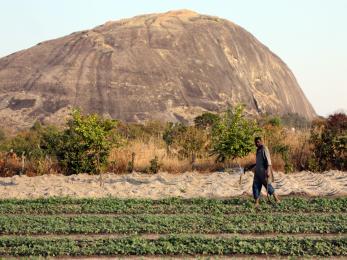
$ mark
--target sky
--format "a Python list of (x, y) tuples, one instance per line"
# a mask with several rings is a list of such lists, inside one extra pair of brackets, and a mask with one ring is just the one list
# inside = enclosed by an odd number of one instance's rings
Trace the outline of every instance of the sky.
[(337, 111), (347, 111), (347, 0), (222, 0), (132, 0), (127, 1), (111, 0), (0, 0), (0, 58), (12, 53), (35, 45), (40, 42), (69, 34), (73, 32), (92, 28), (108, 21), (149, 13), (163, 12), (179, 9), (189, 9), (204, 14), (213, 15), (230, 20), (246, 29), (250, 32), (286, 63), (293, 72), (306, 96), (319, 115), (326, 116)]

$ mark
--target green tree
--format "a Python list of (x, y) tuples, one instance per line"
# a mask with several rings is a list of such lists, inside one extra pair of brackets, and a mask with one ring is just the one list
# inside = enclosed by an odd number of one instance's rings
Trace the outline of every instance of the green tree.
[(189, 126), (183, 131), (179, 132), (175, 139), (174, 140), (174, 145), (177, 149), (180, 155), (186, 158), (190, 158), (191, 160), (191, 164), (194, 164), (197, 156), (200, 154), (204, 147), (207, 141), (207, 136), (205, 132), (193, 126)]
[(167, 150), (167, 154), (170, 155), (171, 153), (171, 148), (175, 140), (180, 134), (186, 131), (187, 127), (185, 126), (181, 123), (174, 123), (171, 122), (167, 123), (166, 127), (163, 133), (162, 137), (166, 145)]
[(82, 115), (79, 110), (74, 110), (72, 113), (72, 119), (68, 121), (68, 126), (60, 135), (56, 140), (55, 148), (54, 151), (60, 164), (65, 168), (67, 172), (72, 174), (85, 172), (86, 173), (101, 173), (101, 168), (107, 164), (107, 158), (112, 147), (117, 144), (117, 135), (113, 134), (116, 123), (114, 120), (104, 119), (95, 114), (89, 115)]
[(233, 159), (243, 157), (250, 153), (254, 148), (254, 137), (260, 130), (254, 120), (247, 119), (244, 114), (244, 108), (241, 104), (232, 109), (228, 109), (221, 117), (220, 121), (212, 127), (212, 150), (211, 155), (217, 155), (216, 161), (222, 162), (229, 158)]
[(206, 112), (201, 115), (196, 117), (195, 116), (194, 123), (196, 127), (204, 129), (212, 127), (215, 124), (220, 120), (220, 117), (216, 114), (208, 112)]

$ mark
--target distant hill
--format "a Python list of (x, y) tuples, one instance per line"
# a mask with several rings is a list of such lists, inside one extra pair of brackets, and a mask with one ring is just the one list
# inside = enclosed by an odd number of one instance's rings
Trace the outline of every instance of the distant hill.
[(152, 14), (137, 16), (133, 18), (108, 22), (93, 29), (74, 33), (64, 37), (40, 43), (32, 48), (20, 51), (0, 59), (0, 118), (5, 126), (20, 128), (30, 126), (37, 120), (49, 122), (60, 122), (72, 107), (79, 107), (88, 112), (96, 112), (105, 116), (124, 120), (130, 122), (139, 122), (149, 119), (155, 119), (167, 121), (190, 121), (197, 115), (204, 111), (222, 111), (230, 104), (246, 103), (248, 113), (296, 113), (310, 119), (317, 115), (300, 88), (293, 74), (283, 61), (243, 28), (227, 20), (211, 16), (203, 15), (187, 10), (180, 10), (159, 14)]

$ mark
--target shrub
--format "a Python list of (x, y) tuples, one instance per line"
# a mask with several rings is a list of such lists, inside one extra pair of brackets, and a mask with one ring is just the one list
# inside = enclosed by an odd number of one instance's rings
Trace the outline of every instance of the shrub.
[(228, 109), (222, 116), (218, 123), (213, 126), (212, 131), (212, 150), (211, 155), (217, 155), (216, 161), (222, 162), (229, 158), (234, 159), (239, 157), (243, 157), (249, 154), (254, 148), (254, 137), (260, 130), (256, 124), (254, 120), (247, 119), (243, 112), (245, 107), (239, 105), (234, 109)]
[(30, 129), (21, 131), (14, 136), (3, 141), (0, 147), (1, 150), (7, 152), (12, 151), (18, 155), (24, 154), (28, 159), (37, 159), (45, 157), (47, 155), (51, 154), (55, 144), (54, 139), (56, 139), (60, 132), (58, 128), (54, 126), (43, 126), (37, 121)]
[(160, 168), (160, 164), (159, 163), (157, 155), (156, 157), (155, 155), (154, 160), (153, 158), (150, 162), (149, 172), (151, 173), (155, 173), (154, 174), (158, 173), (158, 172)]
[(282, 125), (282, 122), (280, 117), (276, 116), (271, 118), (270, 118), (268, 122), (270, 125), (279, 127), (280, 126)]
[(215, 124), (220, 120), (220, 117), (216, 114), (208, 112), (206, 112), (199, 116), (198, 116), (194, 119), (194, 123), (196, 127), (204, 129), (212, 127)]
[(312, 170), (316, 170), (323, 171), (331, 168), (335, 168), (341, 170), (347, 170), (347, 116), (342, 113), (338, 113), (329, 116), (327, 120), (318, 120), (314, 122), (311, 129), (311, 133), (310, 142), (313, 146), (313, 153), (310, 159), (310, 166)]
[(53, 151), (57, 157), (59, 162), (69, 174), (80, 173), (84, 172), (89, 173), (98, 173), (101, 169), (101, 167), (106, 166), (109, 153), (113, 145), (116, 145), (110, 140), (117, 141), (117, 135), (113, 133), (115, 125), (115, 121), (107, 119), (103, 119), (96, 114), (90, 115), (82, 115), (79, 110), (74, 110), (72, 113), (72, 119), (68, 121), (68, 128), (61, 132), (53, 142), (54, 147)]
[(190, 158), (192, 164), (195, 163), (196, 157), (201, 153), (207, 142), (207, 136), (205, 132), (193, 126), (185, 127), (185, 131), (181, 131), (179, 132), (174, 140), (174, 145), (177, 149), (180, 156), (184, 158)]
[(28, 159), (37, 159), (44, 156), (45, 155), (45, 151), (41, 149), (41, 137), (40, 133), (34, 130), (25, 130), (27, 131), (23, 131), (19, 132), (15, 137), (9, 138), (3, 141), (1, 145), (1, 150), (7, 152), (11, 151), (18, 155), (19, 156), (25, 155)]
[(186, 131), (187, 127), (180, 123), (174, 123), (171, 122), (167, 123), (166, 127), (163, 133), (162, 137), (166, 145), (167, 150), (167, 154), (170, 155), (171, 153), (171, 147), (173, 144), (175, 140), (180, 134)]
[(281, 144), (283, 143), (277, 143), (273, 148), (273, 152), (281, 155), (282, 158), (285, 164), (284, 167), (285, 173), (292, 172), (294, 169), (294, 167), (290, 159), (290, 149), (289, 145)]

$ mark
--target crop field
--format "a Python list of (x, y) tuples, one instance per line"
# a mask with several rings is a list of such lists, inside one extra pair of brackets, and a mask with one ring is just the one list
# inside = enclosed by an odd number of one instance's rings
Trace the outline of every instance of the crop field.
[(128, 256), (208, 256), (242, 256), (246, 257), (259, 256), (312, 256), (316, 257), (347, 256), (347, 198), (315, 198), (289, 197), (283, 199), (280, 205), (274, 205), (264, 200), (258, 210), (254, 209), (250, 198), (235, 198), (223, 200), (211, 199), (186, 199), (174, 198), (158, 200), (140, 199), (119, 199), (113, 198), (91, 199), (53, 198), (47, 199), (21, 200), (0, 200), (0, 255), (4, 257), (9, 256)]

